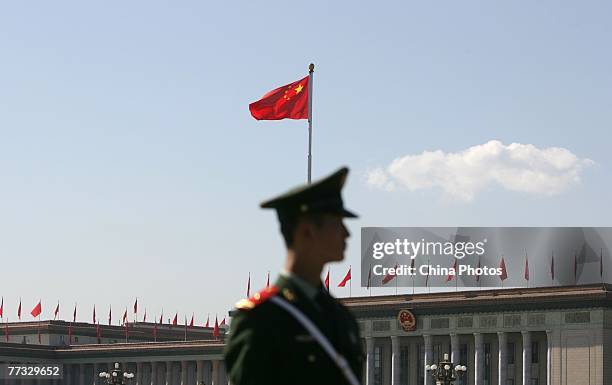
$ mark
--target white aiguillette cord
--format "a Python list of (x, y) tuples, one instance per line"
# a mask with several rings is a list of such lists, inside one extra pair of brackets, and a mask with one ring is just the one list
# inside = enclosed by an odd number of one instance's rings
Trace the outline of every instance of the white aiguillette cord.
[(274, 296), (269, 300), (285, 310), (293, 316), (311, 335), (319, 344), (328, 355), (337, 365), (347, 380), (352, 385), (360, 385), (360, 382), (352, 371), (345, 358), (337, 352), (329, 341), (311, 320), (305, 316), (302, 312), (288, 302), (278, 296)]

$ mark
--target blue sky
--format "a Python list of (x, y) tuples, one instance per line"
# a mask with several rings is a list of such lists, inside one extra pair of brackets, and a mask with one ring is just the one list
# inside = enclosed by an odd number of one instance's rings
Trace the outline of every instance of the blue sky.
[[(318, 177), (346, 164), (352, 169), (344, 199), (362, 218), (348, 222), (352, 235), (345, 263), (332, 265), (332, 280), (344, 274), (349, 264), (359, 266), (359, 229), (363, 226), (604, 226), (610, 224), (611, 141), (612, 59), (609, 48), (611, 4), (603, 1), (573, 2), (378, 2), (365, 5), (343, 2), (202, 3), (149, 1), (89, 3), (63, 2), (5, 3), (0, 12), (0, 176), (0, 252), (4, 265), (0, 289), (11, 320), (20, 295), (28, 311), (42, 297), (44, 317), (59, 299), (66, 319), (77, 301), (81, 320), (89, 320), (94, 302), (102, 310), (112, 304), (117, 315), (137, 297), (150, 314), (195, 314), (198, 323), (209, 314), (223, 314), (243, 295), (249, 270), (255, 287), (264, 286), (266, 271), (277, 272), (285, 255), (273, 213), (259, 210), (258, 202), (306, 179), (307, 124), (303, 121), (256, 122), (246, 108), (268, 90), (306, 76), (308, 63), (315, 62), (314, 96), (313, 173)], [(374, 170), (395, 186), (391, 190), (372, 179)], [(354, 281), (353, 294), (364, 293)], [(397, 159), (406, 167), (391, 167)], [(349, 293), (334, 288), (336, 296)]]

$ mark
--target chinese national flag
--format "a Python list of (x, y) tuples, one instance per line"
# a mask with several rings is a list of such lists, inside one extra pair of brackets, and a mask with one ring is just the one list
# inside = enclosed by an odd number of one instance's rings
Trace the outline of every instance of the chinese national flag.
[(214, 338), (218, 338), (219, 336), (219, 326), (218, 321), (216, 316), (215, 318), (215, 323), (213, 331), (213, 336)]
[(351, 280), (351, 269), (350, 267), (347, 273), (343, 279), (338, 285), (338, 287), (345, 287), (346, 283), (350, 280)]
[(178, 320), (178, 313), (176, 313), (175, 316), (172, 321), (172, 326), (177, 326)]
[(328, 290), (329, 292), (330, 277), (330, 273), (329, 268), (324, 282), (327, 292)]
[(525, 264), (524, 275), (525, 280), (529, 281), (530, 276), (529, 273), (529, 269), (528, 258), (526, 254)]
[(249, 109), (253, 117), (258, 120), (304, 119), (308, 119), (308, 90), (309, 76), (305, 78), (270, 91), (259, 100), (250, 104)]
[(40, 315), (42, 311), (41, 302), (40, 300), (39, 303), (32, 309), (31, 314), (34, 317), (36, 317)]
[(454, 274), (451, 274), (449, 273), (446, 279), (446, 282), (448, 282), (452, 280), (455, 276), (456, 273), (457, 267), (457, 260), (456, 258), (452, 267), (454, 272), (455, 272)]
[(500, 277), (499, 275), (501, 281), (503, 281), (507, 279), (508, 278), (507, 271), (504, 259), (502, 256), (500, 264), (501, 273)]
[(205, 326), (206, 327), (208, 328), (209, 326), (209, 317), (208, 315)]
[(194, 327), (194, 314), (192, 314), (191, 320), (189, 324), (190, 327)]
[(224, 317), (219, 325), (220, 326), (222, 326), (226, 325), (226, 318)]
[[(394, 270), (393, 274), (391, 273), (386, 274), (383, 278), (382, 281), (382, 285), (386, 284), (395, 278), (396, 278), (396, 274), (395, 270)], [(396, 264), (394, 269), (396, 269), (398, 268), (398, 265)]]

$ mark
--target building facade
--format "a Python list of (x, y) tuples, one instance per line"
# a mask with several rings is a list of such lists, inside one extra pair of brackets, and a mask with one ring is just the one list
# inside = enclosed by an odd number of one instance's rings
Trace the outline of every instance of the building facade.
[[(362, 376), (366, 385), (432, 385), (432, 378), (425, 372), (425, 365), (440, 362), (446, 352), (453, 363), (468, 366), (467, 374), (455, 383), (464, 385), (612, 385), (612, 373), (610, 373), (612, 337), (612, 293), (609, 285), (587, 285), (589, 286), (482, 290), (423, 294), (350, 298), (342, 300), (357, 316), (365, 349), (366, 363)], [(398, 318), (401, 311), (410, 312), (408, 326)]]
[[(448, 353), (453, 363), (467, 366), (467, 374), (457, 381), (457, 385), (612, 385), (612, 286), (599, 284), (586, 286), (479, 290), (420, 294), (345, 298), (341, 301), (356, 315), (360, 328), (365, 360), (362, 382), (366, 385), (435, 385), (425, 370), (425, 365), (439, 362)], [(222, 355), (225, 335), (215, 341), (210, 328), (196, 328), (185, 330), (181, 327), (170, 328), (166, 325), (157, 331), (157, 341), (152, 340), (151, 324), (132, 325), (128, 342), (124, 342), (125, 330), (119, 326), (105, 327), (99, 344), (94, 325), (74, 324), (72, 345), (68, 339), (67, 323), (60, 321), (48, 321), (41, 323), (10, 324), (11, 343), (0, 343), (0, 363), (32, 362), (57, 363), (64, 366), (64, 378), (54, 384), (99, 384), (97, 373), (109, 370), (113, 362), (120, 362), (125, 369), (136, 374), (130, 384), (145, 385), (175, 385), (228, 384)], [(50, 384), (49, 381), (18, 381), (9, 384)]]

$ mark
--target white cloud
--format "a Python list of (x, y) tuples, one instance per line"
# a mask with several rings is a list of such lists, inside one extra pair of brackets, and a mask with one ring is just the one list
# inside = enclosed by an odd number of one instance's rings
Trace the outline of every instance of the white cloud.
[(462, 151), (453, 153), (446, 153), (442, 150), (426, 151), (418, 155), (408, 155), (395, 159), (386, 168), (378, 167), (367, 172), (367, 185), (387, 191), (397, 191), (404, 190), (413, 191), (438, 187), (451, 196), (464, 201), (471, 201), (480, 192), (492, 185), (498, 185), (508, 190), (543, 195), (553, 195), (561, 193), (573, 185), (579, 183), (582, 170), (595, 162), (585, 158), (581, 159), (565, 148), (553, 147), (540, 149), (530, 144), (513, 143), (508, 146), (495, 139), (484, 144), (473, 146)]

